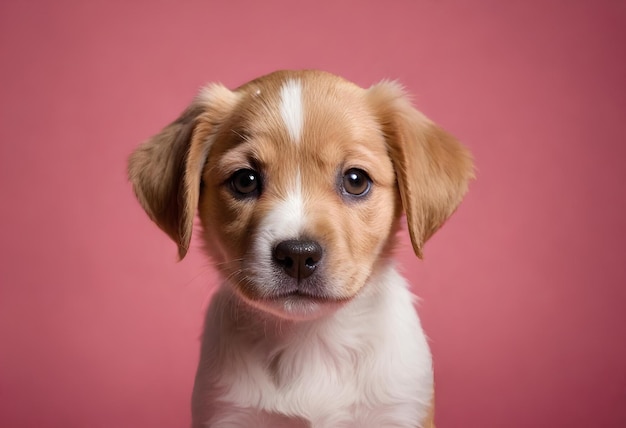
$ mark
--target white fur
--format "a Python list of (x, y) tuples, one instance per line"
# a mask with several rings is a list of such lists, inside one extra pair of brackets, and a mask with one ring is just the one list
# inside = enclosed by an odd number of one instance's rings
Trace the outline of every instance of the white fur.
[[(371, 279), (361, 294), (348, 304), (328, 317), (308, 322), (278, 321), (251, 308), (236, 297), (228, 285), (222, 287), (213, 300), (208, 312), (201, 356), (194, 392), (194, 427), (299, 427), (324, 428), (348, 427), (353, 428), (412, 427), (425, 418), (432, 398), (432, 372), (430, 352), (405, 281), (389, 264)], [(277, 413), (294, 416), (291, 420)]]
[(281, 88), (280, 97), (280, 113), (289, 135), (294, 143), (298, 143), (300, 140), (304, 119), (304, 115), (302, 99), (302, 87), (300, 82), (296, 80), (290, 79), (285, 82)]
[[(253, 240), (253, 259), (243, 261), (250, 276), (255, 278), (254, 282), (262, 294), (270, 294), (274, 288), (277, 275), (276, 268), (273, 262), (272, 250), (278, 242), (291, 239), (298, 239), (301, 235), (307, 220), (304, 202), (301, 176), (299, 168), (289, 190), (283, 198), (268, 214), (261, 223)], [(293, 319), (305, 319), (317, 316), (323, 312), (333, 310), (333, 304), (320, 304), (313, 302), (301, 302), (290, 300), (285, 301), (268, 301), (261, 303), (257, 301), (251, 301), (247, 303), (257, 306), (263, 305), (263, 309), (271, 312), (278, 316), (287, 317)]]
[(306, 223), (306, 214), (304, 208), (300, 171), (298, 169), (290, 189), (280, 202), (275, 206), (263, 220), (254, 238), (253, 251), (255, 255), (254, 265), (252, 267), (254, 277), (259, 279), (258, 284), (267, 286), (268, 293), (273, 287), (272, 281), (275, 277), (274, 272), (270, 268), (272, 264), (272, 249), (278, 242), (289, 239), (297, 239)]

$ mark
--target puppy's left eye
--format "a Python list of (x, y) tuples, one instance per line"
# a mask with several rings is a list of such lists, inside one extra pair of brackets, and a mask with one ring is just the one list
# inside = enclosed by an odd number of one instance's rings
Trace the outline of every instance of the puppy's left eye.
[(260, 193), (261, 182), (258, 172), (250, 169), (243, 169), (235, 172), (230, 179), (230, 187), (237, 197), (247, 197), (256, 195)]
[(345, 172), (343, 177), (342, 184), (343, 188), (348, 194), (356, 196), (362, 196), (368, 193), (371, 187), (371, 180), (367, 174), (362, 170), (355, 168), (351, 168)]

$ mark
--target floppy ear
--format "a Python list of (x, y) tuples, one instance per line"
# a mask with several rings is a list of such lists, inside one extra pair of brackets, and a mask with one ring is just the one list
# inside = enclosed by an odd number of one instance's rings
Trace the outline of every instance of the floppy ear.
[(130, 156), (128, 168), (129, 177), (138, 200), (151, 219), (178, 244), (178, 253), (181, 260), (186, 255), (190, 242), (194, 218), (198, 203), (202, 170), (207, 158), (213, 134), (235, 104), (236, 95), (221, 85), (211, 85), (204, 88), (188, 108), (173, 122), (143, 144)]
[(380, 121), (388, 147), (388, 151), (393, 163), (403, 207), (407, 218), (410, 237), (415, 254), (422, 259), (424, 244), (443, 224), (458, 206), (467, 190), (469, 180), (473, 178), (473, 165), (471, 154), (454, 138), (413, 108), (400, 84), (384, 81), (368, 89), (368, 97)]

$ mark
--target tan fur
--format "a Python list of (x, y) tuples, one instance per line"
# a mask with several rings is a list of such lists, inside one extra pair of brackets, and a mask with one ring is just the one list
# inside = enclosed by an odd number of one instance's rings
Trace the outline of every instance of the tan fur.
[(401, 87), (396, 83), (382, 82), (369, 89), (369, 95), (373, 108), (377, 111), (386, 136), (397, 177), (402, 201), (407, 218), (411, 240), (416, 254), (422, 259), (424, 244), (456, 209), (467, 190), (468, 181), (473, 177), (473, 164), (470, 153), (451, 136), (412, 107)]
[[(307, 217), (302, 236), (320, 243), (325, 250), (323, 270), (327, 281), (329, 299), (341, 302), (355, 298), (379, 262), (387, 260), (394, 246), (402, 210), (406, 213), (412, 245), (417, 256), (422, 258), (424, 244), (455, 210), (466, 191), (473, 172), (471, 156), (456, 140), (412, 107), (401, 87), (396, 83), (382, 82), (366, 90), (329, 73), (306, 71), (302, 72), (278, 72), (262, 77), (231, 91), (220, 85), (211, 85), (204, 89), (179, 118), (135, 151), (129, 160), (129, 176), (138, 198), (148, 215), (176, 242), (181, 260), (189, 249), (194, 216), (198, 211), (203, 228), (203, 240), (216, 266), (246, 300), (253, 302), (264, 299), (245, 260), (255, 260), (251, 251), (255, 232), (262, 221), (294, 188), (298, 177), (302, 178), (303, 203)], [(280, 89), (287, 79), (296, 79), (301, 85), (305, 113), (300, 141), (292, 142), (280, 116)], [(252, 169), (263, 172), (263, 197), (243, 200), (234, 197), (228, 183), (231, 176), (239, 169)], [(373, 183), (372, 191), (363, 199), (353, 200), (338, 193), (338, 181), (348, 168), (359, 168), (368, 172)], [(434, 402), (424, 427), (433, 427)]]
[(423, 427), (421, 428), (435, 428), (434, 418), (435, 414), (435, 398), (433, 394), (433, 396), (428, 414), (426, 418), (423, 422), (421, 426)]
[(200, 177), (207, 154), (205, 146), (209, 136), (223, 119), (223, 114), (236, 102), (236, 96), (221, 85), (209, 85), (176, 120), (143, 144), (129, 158), (129, 178), (139, 201), (152, 220), (171, 237), (178, 246), (180, 259), (184, 257), (188, 251), (200, 190)]
[(187, 250), (191, 233), (187, 226), (195, 214), (180, 208), (190, 201), (190, 196), (184, 187), (183, 177), (185, 169), (188, 146), (196, 124), (196, 119), (203, 110), (202, 106), (198, 104), (193, 104), (184, 111), (179, 118), (154, 137), (145, 143), (133, 153), (129, 161), (129, 177), (139, 201), (150, 217), (158, 226), (170, 236), (179, 247), (180, 258), (184, 257)]

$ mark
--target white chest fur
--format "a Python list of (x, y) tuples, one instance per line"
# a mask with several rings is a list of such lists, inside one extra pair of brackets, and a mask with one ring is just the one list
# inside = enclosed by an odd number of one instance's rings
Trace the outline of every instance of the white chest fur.
[(355, 299), (328, 317), (312, 321), (283, 323), (262, 318), (233, 296), (226, 284), (214, 297), (208, 312), (193, 400), (194, 427), (306, 427), (319, 428), (342, 427), (417, 427), (426, 415), (432, 398), (433, 384), (430, 352), (405, 281), (392, 267), (387, 267), (369, 283)]

